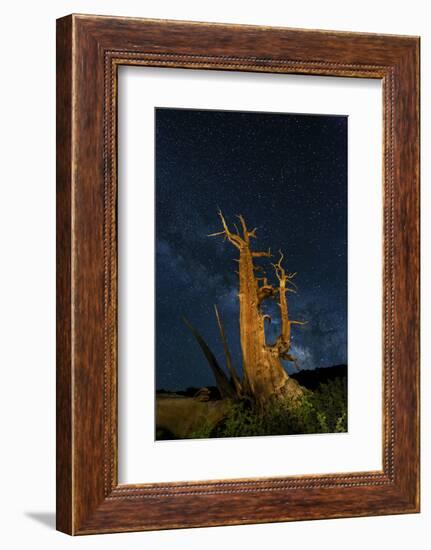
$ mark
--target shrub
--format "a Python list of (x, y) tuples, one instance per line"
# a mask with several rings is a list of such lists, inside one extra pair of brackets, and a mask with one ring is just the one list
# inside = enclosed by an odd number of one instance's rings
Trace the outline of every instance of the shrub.
[(224, 421), (214, 429), (208, 431), (202, 430), (204, 437), (238, 437), (268, 435), (282, 435), (343, 432), (347, 431), (347, 388), (345, 379), (338, 378), (320, 385), (315, 392), (308, 391), (294, 404), (288, 401), (273, 400), (262, 410), (253, 407), (247, 402), (232, 402), (228, 409), (227, 415)]

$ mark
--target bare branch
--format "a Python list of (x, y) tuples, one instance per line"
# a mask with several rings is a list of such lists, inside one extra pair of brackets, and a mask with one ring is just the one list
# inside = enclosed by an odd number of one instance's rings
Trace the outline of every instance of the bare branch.
[(221, 319), (218, 309), (216, 305), (214, 306), (217, 322), (219, 329), (223, 345), (226, 360), (226, 364), (229, 372), (232, 378), (233, 383), (236, 393), (238, 397), (241, 395), (242, 391), (241, 383), (239, 377), (233, 364), (229, 348), (227, 339)]
[(224, 236), (226, 240), (226, 238), (239, 249), (243, 246), (245, 241), (237, 234), (231, 232), (228, 227), (223, 215), (219, 209), (218, 214), (221, 220), (223, 227), (223, 231), (214, 233), (209, 235), (210, 237), (217, 236)]
[[(287, 278), (285, 282), (290, 284), (295, 288), (293, 289), (298, 290), (298, 288), (296, 284), (291, 281), (291, 280)], [(293, 292), (293, 290), (288, 288), (287, 290), (289, 290)]]
[(290, 292), (294, 294), (297, 294), (297, 291), (294, 289), (288, 287), (284, 287), (284, 289), (283, 290), (287, 292)]
[(272, 255), (270, 249), (267, 250), (269, 251), (255, 251), (251, 252), (253, 258), (254, 257), (272, 257)]
[(248, 230), (243, 216), (241, 215), (237, 215), (241, 223), (242, 228), (245, 241), (246, 240), (248, 240)]
[(283, 252), (279, 249), (280, 258), (278, 262), (278, 263), (281, 268), (281, 264), (284, 258), (284, 256)]
[(277, 263), (270, 264), (274, 267), (276, 275), (279, 281), (284, 283), (286, 279), (286, 274), (284, 269), (281, 264), (284, 258), (284, 256), (281, 250), (279, 250), (280, 257)]
[(194, 336), (206, 358), (215, 378), (216, 383), (222, 397), (235, 397), (235, 388), (230, 382), (226, 375), (219, 365), (215, 356), (204, 339), (202, 337), (186, 318), (182, 318)]
[(239, 220), (240, 220), (243, 232), (244, 239), (247, 243), (248, 242), (250, 237), (254, 238), (258, 238), (256, 236), (256, 232), (258, 228), (256, 227), (251, 231), (248, 230), (246, 224), (244, 217), (242, 215), (238, 215)]
[(256, 236), (256, 232), (258, 228), (256, 226), (253, 230), (248, 232), (249, 237), (256, 238), (257, 238)]

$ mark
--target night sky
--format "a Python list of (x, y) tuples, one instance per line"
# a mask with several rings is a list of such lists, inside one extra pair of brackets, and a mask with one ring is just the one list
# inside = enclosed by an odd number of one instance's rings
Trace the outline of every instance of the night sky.
[[(256, 250), (270, 249), (278, 260), (277, 250), (282, 249), (285, 255), (284, 267), (291, 272), (296, 272), (297, 294), (288, 294), (290, 315), (292, 319), (309, 321), (306, 326), (292, 326), (292, 350), (302, 370), (347, 363), (347, 117), (341, 116), (289, 114), (156, 108), (156, 387), (174, 390), (215, 384), (214, 379), (200, 348), (182, 319), (186, 317), (199, 331), (224, 367), (224, 356), (213, 308), (217, 303), (223, 321), (235, 365), (241, 371), (236, 265), (237, 249), (222, 237), (207, 236), (222, 229), (217, 213), (220, 208), (231, 228), (237, 221), (236, 214), (243, 214), (249, 228), (259, 227), (252, 247)], [(266, 301), (266, 310), (274, 317), (267, 329), (268, 342), (273, 342), (279, 331), (276, 301)], [(255, 262), (267, 267), (268, 278), (276, 283), (268, 259), (259, 259)], [(292, 363), (285, 363), (286, 371), (293, 372)]]

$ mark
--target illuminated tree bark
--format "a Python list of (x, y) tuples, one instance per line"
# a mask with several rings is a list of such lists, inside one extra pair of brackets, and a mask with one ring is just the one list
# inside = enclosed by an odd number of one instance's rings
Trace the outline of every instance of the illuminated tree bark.
[[(255, 239), (257, 228), (249, 231), (243, 216), (239, 216), (241, 231), (234, 224), (235, 232), (230, 230), (221, 212), (218, 213), (224, 230), (209, 236), (223, 236), (239, 251), (239, 293), (240, 317), (239, 322), (244, 376), (240, 386), (245, 394), (253, 398), (258, 404), (262, 405), (272, 398), (297, 397), (302, 394), (302, 389), (297, 382), (290, 378), (284, 368), (281, 360), (296, 361), (290, 353), (291, 341), (291, 325), (305, 323), (290, 320), (286, 293), (296, 291), (292, 280), (295, 274), (288, 274), (282, 266), (283, 255), (281, 253), (278, 263), (273, 265), (279, 283), (278, 287), (271, 286), (266, 277), (256, 277), (256, 273), (262, 269), (254, 265), (254, 258), (271, 257), (270, 251), (253, 251), (251, 247), (251, 239)], [(268, 316), (263, 313), (261, 306), (264, 300), (278, 297), (279, 301), (281, 324), (281, 332), (274, 345), (267, 345), (264, 324)], [(217, 317), (220, 327), (220, 319), (217, 311)], [(222, 337), (225, 344), (225, 337), (223, 332)]]
[(276, 344), (278, 355), (281, 359), (296, 362), (296, 358), (290, 354), (291, 340), (291, 325), (294, 324), (303, 325), (307, 323), (289, 319), (288, 303), (286, 295), (287, 292), (296, 292), (296, 286), (292, 281), (296, 274), (296, 273), (288, 274), (282, 266), (282, 262), (284, 257), (280, 250), (280, 259), (276, 264), (272, 264), (275, 270), (276, 275), (279, 282), (278, 292), (281, 323), (281, 333), (277, 339)]

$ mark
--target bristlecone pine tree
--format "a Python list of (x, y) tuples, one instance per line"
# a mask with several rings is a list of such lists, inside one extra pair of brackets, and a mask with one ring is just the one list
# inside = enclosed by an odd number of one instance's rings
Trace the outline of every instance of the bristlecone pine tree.
[[(254, 251), (251, 247), (251, 239), (256, 239), (257, 228), (249, 231), (242, 215), (239, 216), (242, 233), (234, 223), (235, 232), (230, 230), (221, 212), (219, 212), (223, 230), (208, 236), (224, 236), (239, 252), (238, 264), (240, 317), (239, 321), (243, 365), (243, 377), (241, 381), (233, 364), (222, 322), (216, 306), (215, 313), (223, 345), (229, 377), (225, 373), (205, 341), (190, 323), (186, 322), (199, 344), (213, 372), (222, 398), (248, 398), (258, 405), (263, 406), (272, 399), (296, 399), (303, 394), (303, 389), (296, 381), (289, 377), (282, 364), (282, 360), (293, 361), (296, 365), (296, 359), (290, 354), (292, 325), (304, 325), (304, 321), (291, 320), (289, 316), (287, 292), (295, 292), (296, 287), (292, 280), (297, 273), (288, 273), (282, 265), (284, 257), (281, 251), (278, 262), (271, 264), (278, 281), (278, 286), (271, 285), (262, 268), (254, 264), (254, 258), (271, 257), (270, 251)], [(280, 312), (281, 331), (274, 344), (267, 344), (264, 325), (268, 316), (262, 310), (263, 301), (270, 299), (277, 299)], [(262, 271), (264, 276), (255, 276)]]

